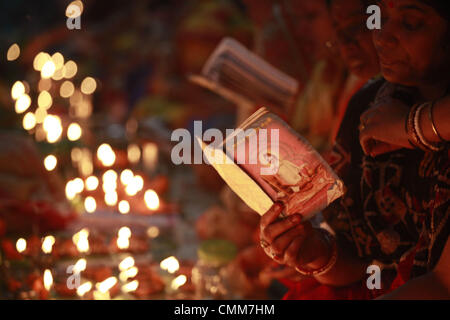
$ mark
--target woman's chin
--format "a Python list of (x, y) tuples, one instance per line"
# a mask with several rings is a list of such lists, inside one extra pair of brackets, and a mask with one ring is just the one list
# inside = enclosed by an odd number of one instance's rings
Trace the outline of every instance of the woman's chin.
[(385, 79), (389, 82), (402, 85), (410, 85), (411, 79), (401, 74), (390, 68), (385, 67), (381, 67), (381, 72), (384, 78)]

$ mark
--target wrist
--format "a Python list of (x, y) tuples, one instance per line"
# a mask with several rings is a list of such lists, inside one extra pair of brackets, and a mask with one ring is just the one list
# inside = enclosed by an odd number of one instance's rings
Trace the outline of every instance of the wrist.
[(296, 267), (297, 272), (303, 275), (308, 276), (318, 276), (326, 273), (330, 271), (334, 266), (337, 260), (337, 256), (338, 252), (337, 247), (337, 243), (335, 237), (328, 232), (327, 230), (323, 229), (319, 229), (321, 236), (321, 241), (325, 246), (326, 250), (328, 251), (327, 254), (323, 255), (319, 258), (303, 267), (300, 266)]

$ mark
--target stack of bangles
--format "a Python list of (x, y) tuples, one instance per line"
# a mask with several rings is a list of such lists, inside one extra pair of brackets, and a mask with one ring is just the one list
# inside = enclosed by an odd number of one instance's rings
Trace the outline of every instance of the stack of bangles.
[(323, 234), (325, 239), (330, 247), (332, 251), (329, 259), (327, 263), (322, 267), (318, 269), (315, 269), (311, 270), (298, 267), (295, 268), (297, 272), (305, 276), (319, 276), (325, 274), (331, 270), (334, 266), (336, 263), (338, 255), (337, 244), (335, 237), (330, 233), (324, 229), (319, 229)]
[[(409, 143), (414, 147), (422, 150), (426, 152), (431, 151), (435, 152), (443, 149), (446, 141), (442, 137), (439, 133), (435, 125), (433, 118), (433, 109), (436, 102), (427, 102), (422, 104), (415, 104), (411, 109), (406, 119), (405, 124), (405, 128), (408, 138)], [(433, 131), (436, 136), (440, 141), (440, 143), (434, 143), (427, 141), (420, 127), (420, 119), (422, 111), (426, 109), (428, 106), (429, 108), (428, 116), (430, 121)]]

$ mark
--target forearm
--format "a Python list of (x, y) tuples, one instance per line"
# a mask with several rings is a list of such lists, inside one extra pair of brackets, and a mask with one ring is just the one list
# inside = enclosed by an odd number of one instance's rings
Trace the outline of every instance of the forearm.
[(450, 299), (450, 288), (447, 287), (445, 283), (443, 283), (438, 275), (434, 272), (430, 272), (422, 276), (409, 281), (405, 284), (394, 291), (388, 294), (382, 296), (377, 299), (392, 300), (411, 300), (418, 299), (422, 300), (427, 299), (431, 300), (446, 299)]

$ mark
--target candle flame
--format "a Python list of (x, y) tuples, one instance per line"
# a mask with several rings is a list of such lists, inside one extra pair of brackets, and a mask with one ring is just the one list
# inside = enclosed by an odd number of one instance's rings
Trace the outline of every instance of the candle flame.
[(74, 244), (77, 246), (77, 250), (81, 253), (84, 253), (89, 251), (89, 240), (88, 242), (89, 231), (85, 228), (73, 235), (72, 239)]
[(140, 161), (141, 153), (139, 146), (135, 144), (133, 144), (129, 146), (127, 150), (127, 156), (129, 161), (134, 164)]
[(30, 107), (31, 103), (31, 99), (29, 95), (25, 93), (24, 93), (16, 100), (15, 107), (15, 112), (19, 114), (24, 112)]
[(133, 172), (129, 169), (124, 169), (126, 170), (123, 170), (120, 176), (120, 180), (122, 184), (126, 186), (127, 185), (133, 180), (134, 176)]
[(35, 115), (31, 112), (27, 112), (29, 113), (26, 113), (23, 119), (22, 123), (25, 130), (29, 130), (33, 129), (36, 125), (36, 119)]
[(52, 252), (52, 248), (55, 242), (55, 237), (50, 235), (51, 236), (46, 236), (43, 241), (42, 246), (42, 251), (47, 254), (49, 254)]
[(44, 272), (43, 280), (45, 289), (49, 292), (53, 284), (53, 277), (50, 270), (48, 269), (47, 268)]
[(134, 266), (130, 268), (121, 272), (120, 271), (119, 278), (122, 282), (126, 282), (129, 278), (133, 278), (137, 275), (138, 271), (138, 268)]
[(98, 187), (99, 183), (99, 181), (97, 177), (95, 176), (89, 176), (86, 180), (85, 182), (86, 188), (88, 191), (92, 191), (96, 189)]
[(130, 206), (128, 202), (129, 201), (123, 200), (119, 202), (118, 208), (120, 213), (123, 214), (128, 214), (130, 210)]
[(17, 43), (14, 43), (14, 44), (10, 46), (7, 52), (7, 60), (9, 61), (13, 61), (17, 59), (20, 55), (20, 48)]
[(13, 85), (11, 89), (11, 97), (15, 100), (16, 100), (25, 94), (25, 88), (24, 84), (20, 81), (16, 81)]
[(116, 205), (118, 200), (118, 196), (116, 191), (111, 191), (107, 190), (107, 192), (105, 194), (105, 203), (109, 206), (114, 206)]
[(160, 204), (159, 198), (157, 194), (154, 190), (147, 190), (145, 193), (144, 198), (146, 205), (150, 210), (156, 210), (159, 208)]
[(109, 144), (101, 144), (97, 150), (97, 156), (104, 166), (108, 167), (112, 166), (115, 162), (116, 158), (115, 154), (113, 150)]
[(80, 285), (77, 289), (77, 295), (81, 297), (83, 296), (92, 289), (92, 283), (88, 281)]
[(119, 269), (120, 271), (124, 271), (134, 266), (135, 262), (134, 258), (130, 256), (122, 260), (119, 264)]
[(138, 280), (134, 280), (122, 286), (122, 291), (127, 293), (130, 292), (134, 291), (138, 288), (139, 284)]
[(79, 124), (77, 123), (71, 123), (68, 128), (67, 132), (67, 136), (70, 141), (75, 141), (81, 138), (82, 134), (82, 130)]
[(52, 77), (56, 70), (56, 67), (54, 62), (50, 59), (51, 60), (47, 60), (43, 65), (41, 71), (41, 77), (45, 79)]
[(85, 270), (86, 270), (87, 264), (87, 263), (86, 259), (82, 258), (81, 257), (75, 264), (73, 268), (73, 271), (77, 273), (79, 273)]
[(99, 292), (104, 293), (105, 293), (111, 289), (117, 282), (118, 281), (116, 277), (110, 277), (101, 282), (96, 284), (96, 287)]
[(57, 165), (57, 158), (53, 155), (48, 155), (44, 160), (44, 164), (45, 168), (47, 171), (51, 171), (55, 169)]
[(174, 273), (179, 270), (179, 263), (177, 259), (173, 256), (171, 256), (161, 261), (160, 265), (161, 269), (168, 271), (170, 273)]
[(91, 213), (93, 213), (96, 209), (96, 200), (91, 196), (89, 196), (85, 199), (84, 204), (84, 205), (86, 212)]
[(175, 290), (179, 289), (179, 287), (183, 286), (187, 281), (187, 277), (184, 275), (180, 275), (178, 276), (172, 280), (171, 284), (171, 288)]
[(17, 240), (16, 244), (16, 248), (19, 253), (21, 253), (25, 251), (27, 246), (27, 243), (25, 239), (23, 238), (21, 238)]

